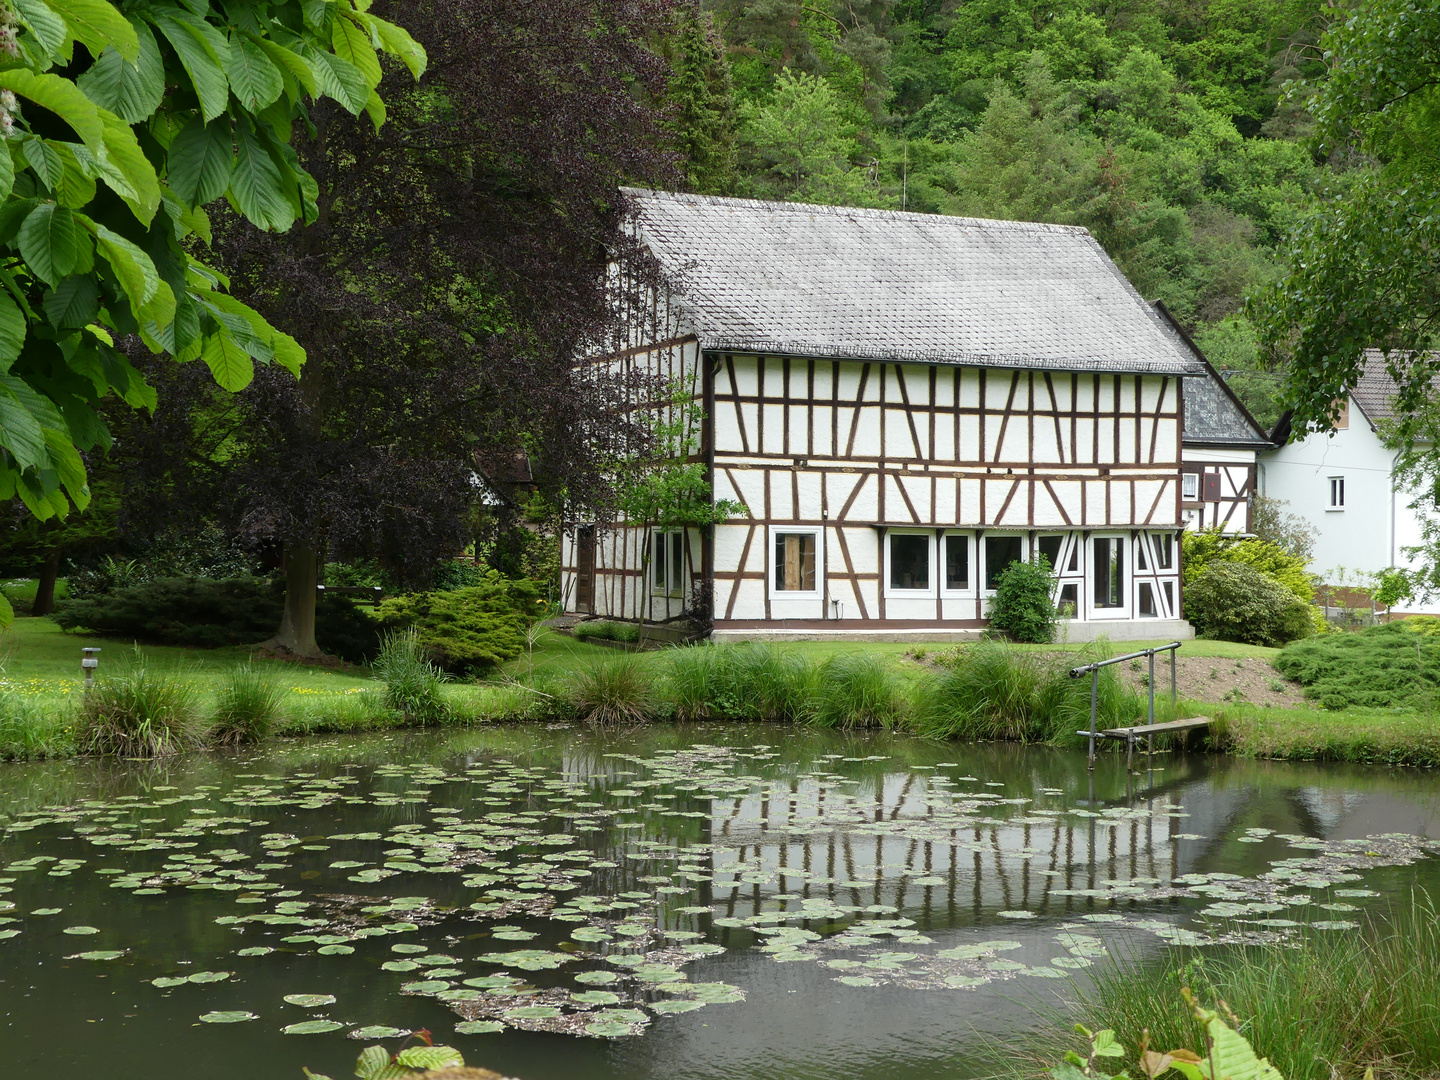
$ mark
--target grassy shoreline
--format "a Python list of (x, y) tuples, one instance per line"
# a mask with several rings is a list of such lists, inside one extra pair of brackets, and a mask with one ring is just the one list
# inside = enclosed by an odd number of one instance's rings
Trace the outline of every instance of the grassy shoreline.
[[(975, 647), (917, 643), (790, 642), (773, 647), (761, 670), (732, 676), (728, 689), (717, 685), (714, 663), (685, 675), (699, 652), (719, 653), (726, 649), (626, 653), (547, 631), (531, 653), (507, 664), (485, 681), (448, 684), (440, 689), (448, 711), (444, 721), (418, 724), (383, 704), (383, 689), (367, 669), (313, 667), (257, 656), (244, 648), (201, 650), (159, 646), (143, 648), (147, 664), (191, 681), (204, 708), (213, 708), (217, 692), (237, 665), (250, 661), (285, 691), (274, 735), (279, 737), (568, 719), (576, 700), (638, 699), (633, 719), (765, 719), (840, 727), (867, 726), (976, 741), (997, 738), (1074, 744), (1077, 713), (1073, 695), (1056, 705), (1066, 687), (991, 685), (963, 716), (935, 705), (965, 691), (964, 679), (945, 698), (931, 684), (952, 677), (955, 668), (936, 667), (936, 656), (965, 659)], [(1183, 701), (1179, 713), (1215, 717), (1208, 748), (1239, 757), (1440, 767), (1440, 717), (1410, 709), (1322, 710)], [(0, 760), (69, 757), (78, 754), (76, 726), (83, 686), (78, 662), (82, 646), (100, 645), (102, 676), (134, 652), (129, 643), (62, 631), (46, 619), (21, 618), (0, 639), (0, 695), (13, 706), (0, 712)], [(1277, 650), (1195, 640), (1184, 645), (1186, 656), (1273, 658)], [(1031, 656), (1038, 671), (1062, 653), (1083, 654), (1085, 645), (1009, 646), (1021, 675)], [(1139, 700), (1113, 688), (1121, 716)], [(974, 676), (994, 682), (1016, 681), (1011, 670)], [(983, 723), (974, 722), (974, 710), (996, 713)], [(1033, 711), (1058, 708), (1054, 716), (1036, 718)], [(1029, 693), (1028, 706), (1009, 700)], [(728, 715), (723, 702), (738, 697)], [(1130, 652), (1137, 642), (1113, 646)]]

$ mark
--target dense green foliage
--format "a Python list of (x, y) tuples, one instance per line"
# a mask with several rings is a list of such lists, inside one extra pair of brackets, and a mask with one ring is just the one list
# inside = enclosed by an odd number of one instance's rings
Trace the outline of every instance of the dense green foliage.
[(621, 622), (612, 620), (589, 620), (575, 624), (571, 632), (574, 637), (581, 640), (598, 639), (629, 643), (639, 642), (640, 628), (638, 623)]
[[(1125, 1032), (1149, 1031), (1151, 1049), (1188, 1046), (1204, 1052), (1203, 1033), (1192, 1010), (1180, 1003), (1182, 987), (1225, 1004), (1242, 1019), (1243, 1033), (1288, 1080), (1360, 1080), (1372, 1067), (1377, 1074), (1401, 1080), (1433, 1076), (1440, 1067), (1440, 1042), (1434, 1038), (1434, 1018), (1440, 1011), (1440, 920), (1431, 896), (1418, 891), (1410, 902), (1398, 905), (1387, 920), (1374, 919), (1354, 933), (1306, 929), (1286, 949), (1257, 945), (1182, 952), (1183, 961), (1136, 956), (1096, 969), (1092, 982), (1064, 1007), (1067, 1017)], [(1076, 1043), (1056, 1026), (1024, 1041), (1023, 1056), (1053, 1060)], [(1135, 1062), (1134, 1045), (1105, 1071)], [(1237, 1067), (1232, 1075), (1256, 1077), (1256, 1072)]]
[[(1279, 418), (1279, 381), (1242, 308), (1245, 294), (1277, 276), (1277, 248), (1333, 174), (1304, 141), (1312, 125), (1302, 98), (1286, 99), (1285, 81), (1324, 73), (1315, 42), (1340, 11), (1316, 0), (1270, 0), (1177, 5), (1149, 0), (1106, 6), (1080, 0), (840, 2), (704, 0), (728, 48), (726, 72), (692, 48), (686, 102), (703, 102), (705, 124), (684, 145), (738, 146), (737, 169), (692, 170), (690, 184), (700, 191), (1085, 225), (1089, 227), (1145, 296), (1164, 300), (1222, 368), (1246, 372), (1235, 384), (1264, 425)], [(733, 109), (715, 104), (733, 83)]]
[[(1308, 534), (1284, 523), (1281, 513), (1274, 511), (1269, 516), (1282, 520), (1270, 522), (1269, 539), (1258, 537), (1237, 539), (1217, 529), (1198, 532), (1186, 532), (1182, 538), (1182, 571), (1185, 616), (1199, 627), (1198, 618), (1213, 623), (1217, 617), (1223, 624), (1228, 617), (1222, 609), (1217, 616), (1194, 605), (1212, 602), (1211, 594), (1202, 590), (1203, 602), (1192, 589), (1208, 568), (1217, 563), (1227, 563), (1249, 567), (1259, 572), (1290, 593), (1306, 608), (1309, 629), (1295, 631), (1280, 639), (1263, 641), (1250, 637), (1228, 637), (1218, 632), (1211, 635), (1230, 640), (1276, 645), (1327, 629), (1322, 611), (1314, 605), (1315, 578), (1308, 570)], [(1284, 618), (1293, 618), (1294, 605), (1288, 605), (1285, 610), (1292, 613)], [(1269, 629), (1288, 624), (1281, 621)]]
[(449, 712), (440, 689), (450, 676), (429, 660), (429, 651), (416, 627), (388, 631), (382, 639), (373, 664), (375, 678), (383, 684), (384, 704), (412, 723), (427, 724), (441, 722)]
[(1303, 685), (1307, 696), (1327, 709), (1410, 706), (1434, 709), (1440, 689), (1440, 637), (1408, 627), (1408, 619), (1372, 627), (1359, 632), (1328, 635), (1314, 640), (1294, 643), (1283, 650), (1274, 662), (1279, 672)]
[(209, 738), (216, 745), (233, 746), (257, 743), (271, 734), (280, 720), (281, 705), (286, 692), (266, 671), (247, 663), (235, 667), (218, 690)]
[[(83, 629), (137, 641), (210, 648), (262, 642), (272, 631), (281, 611), (282, 595), (273, 584), (259, 579), (160, 578), (90, 596), (59, 601), (53, 618), (65, 629)], [(377, 637), (376, 623), (343, 597), (327, 597), (317, 606), (317, 636), (332, 654), (358, 662), (373, 654)]]
[(1184, 613), (1201, 636), (1274, 647), (1309, 636), (1313, 632), (1312, 607), (1289, 591), (1272, 576), (1250, 565), (1227, 561), (1216, 561), (1204, 568), (1185, 591)]
[(535, 582), (505, 579), (492, 569), (480, 585), (385, 599), (376, 610), (383, 623), (393, 627), (414, 627), (420, 643), (431, 660), (448, 670), (463, 670), (487, 667), (518, 657), (525, 648), (527, 631), (545, 612), (547, 606)]
[(0, 295), (0, 501), (18, 496), (38, 519), (60, 516), (91, 501), (82, 450), (107, 449), (111, 439), (96, 409), (110, 394), (134, 409), (155, 407), (156, 394), (115, 343), (132, 334), (152, 352), (206, 363), (220, 386), (234, 390), (249, 384), (255, 363), (275, 363), (298, 372), (305, 351), (225, 291), (226, 282), (193, 254), (211, 235), (204, 207), (224, 194), (237, 212), (260, 228), (284, 231), (296, 220), (316, 217), (315, 184), (289, 145), (293, 121), (305, 116), (306, 102), (329, 96), (351, 113), (383, 122), (378, 51), (395, 53), (418, 75), (425, 54), (404, 31), (366, 12), (367, 3), (281, 1), (262, 5), (186, 0), (28, 0), (0, 5), (4, 33), (0, 56), (0, 244), (9, 250)]
[(668, 677), (668, 695), (679, 719), (743, 719), (769, 721), (797, 721), (806, 717), (815, 697), (817, 670), (812, 660), (759, 641), (725, 645), (702, 644), (673, 652)]
[(817, 689), (810, 710), (809, 721), (820, 726), (833, 727), (873, 727), (892, 728), (903, 722), (909, 712), (906, 689), (894, 670), (885, 660), (870, 654), (856, 653), (833, 657), (820, 666)]
[(650, 670), (636, 656), (620, 656), (589, 665), (576, 674), (569, 687), (568, 702), (577, 719), (589, 724), (608, 725), (644, 722), (654, 716), (658, 703), (658, 688)]
[(204, 732), (197, 693), (192, 683), (180, 673), (149, 668), (137, 647), (134, 657), (109, 669), (85, 693), (79, 710), (77, 742), (83, 752), (128, 757), (158, 757), (194, 748), (202, 742)]
[(995, 595), (989, 604), (988, 615), (991, 628), (1005, 633), (1017, 642), (1046, 643), (1053, 639), (1058, 617), (1053, 598), (1056, 586), (1056, 579), (1047, 560), (1042, 556), (1036, 563), (1018, 562), (1012, 564), (998, 576)]

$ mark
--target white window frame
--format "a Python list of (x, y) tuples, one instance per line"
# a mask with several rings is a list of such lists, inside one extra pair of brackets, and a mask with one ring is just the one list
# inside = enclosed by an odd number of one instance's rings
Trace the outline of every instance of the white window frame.
[[(822, 526), (778, 525), (770, 527), (767, 535), (766, 586), (767, 594), (776, 600), (799, 599), (814, 599), (823, 596), (825, 580), (825, 568), (824, 564), (825, 548)], [(777, 536), (792, 534), (809, 535), (815, 537), (815, 588), (811, 590), (782, 590), (775, 587), (776, 559), (775, 551)]]
[[(669, 528), (653, 527), (651, 531), (650, 566), (646, 569), (651, 596), (684, 597), (686, 585), (686, 564), (688, 560), (687, 530), (683, 528)], [(678, 569), (673, 563), (670, 538), (675, 536), (681, 537), (680, 559)], [(665, 568), (664, 566), (665, 582), (656, 582), (657, 562), (657, 552), (662, 550), (663, 545)]]
[[(1173, 533), (1164, 531), (1150, 533), (1150, 538), (1152, 553), (1154, 557), (1154, 564), (1153, 572), (1157, 574), (1173, 574), (1176, 570), (1175, 552), (1178, 545)], [(1161, 555), (1168, 551), (1169, 559), (1162, 560)]]
[(1201, 473), (1193, 471), (1186, 471), (1181, 473), (1181, 502), (1201, 502)]
[(984, 554), (985, 542), (993, 538), (1002, 538), (1015, 537), (1021, 540), (1021, 562), (1031, 562), (1029, 535), (1024, 532), (1009, 530), (986, 530), (980, 538), (977, 547), (979, 555), (977, 562), (981, 565), (977, 584), (985, 597), (993, 597), (997, 591), (988, 587), (989, 574), (988, 555)]
[(1327, 477), (1328, 489), (1328, 500), (1327, 511), (1343, 511), (1346, 507), (1345, 475), (1336, 475)]
[[(1092, 533), (1088, 539), (1087, 572), (1082, 592), (1090, 620), (1131, 619), (1137, 603), (1134, 545), (1128, 532), (1105, 531)], [(1119, 606), (1100, 606), (1095, 593), (1095, 573), (1098, 563), (1095, 547), (1097, 541), (1116, 541), (1120, 541), (1123, 558), (1123, 572), (1125, 580), (1120, 591), (1122, 602)]]
[(1057, 579), (1068, 572), (1064, 565), (1066, 561), (1065, 556), (1070, 553), (1071, 536), (1068, 530), (1050, 530), (1036, 530), (1033, 539), (1033, 550), (1032, 561), (1037, 561), (1041, 555), (1040, 542), (1042, 538), (1051, 537), (1056, 537), (1060, 538), (1059, 558), (1057, 563), (1051, 565), (1051, 572)]
[[(909, 528), (886, 529), (884, 536), (883, 579), (884, 594), (887, 599), (932, 599), (938, 596), (941, 575), (937, 557), (936, 533), (935, 529)], [(900, 588), (891, 586), (892, 539), (897, 536), (918, 536), (927, 539), (929, 564), (929, 585), (925, 588)]]
[[(943, 534), (943, 540), (937, 550), (937, 580), (942, 596), (949, 598), (974, 598), (977, 594), (979, 586), (979, 556), (975, 533), (967, 530), (946, 530)], [(945, 585), (946, 569), (945, 563), (946, 557), (945, 547), (951, 537), (959, 537), (967, 540), (968, 550), (969, 584), (962, 589), (951, 589)]]

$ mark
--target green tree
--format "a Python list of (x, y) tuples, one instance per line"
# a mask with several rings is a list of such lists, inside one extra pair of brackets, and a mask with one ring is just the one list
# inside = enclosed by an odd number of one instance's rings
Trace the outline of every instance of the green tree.
[(18, 498), (38, 520), (64, 516), (92, 500), (80, 450), (107, 449), (111, 439), (95, 408), (111, 394), (133, 409), (155, 407), (156, 394), (116, 346), (117, 337), (133, 336), (152, 352), (205, 363), (221, 386), (232, 391), (248, 385), (256, 362), (299, 370), (305, 355), (297, 343), (226, 292), (225, 279), (193, 255), (211, 236), (204, 206), (223, 195), (237, 212), (261, 227), (281, 231), (314, 213), (314, 185), (288, 144), (307, 99), (332, 97), (351, 113), (383, 122), (378, 51), (397, 54), (418, 77), (425, 54), (403, 30), (368, 13), (365, 0), (281, 0), (267, 5), (203, 0), (0, 0), (0, 201), (0, 410), (0, 499)]
[(673, 122), (677, 146), (685, 162), (686, 177), (692, 190), (705, 194), (731, 194), (736, 182), (736, 145), (738, 124), (733, 81), (725, 56), (725, 46), (708, 13), (701, 12), (696, 6), (681, 13), (671, 52), (672, 75), (667, 97), (676, 111)]

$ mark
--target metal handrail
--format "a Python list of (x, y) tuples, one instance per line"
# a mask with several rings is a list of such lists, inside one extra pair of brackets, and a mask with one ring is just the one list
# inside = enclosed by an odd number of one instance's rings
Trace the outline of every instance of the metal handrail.
[[(1176, 661), (1176, 651), (1183, 645), (1178, 641), (1071, 668), (1068, 675), (1074, 680), (1089, 672), (1092, 677), (1088, 755), (1088, 768), (1094, 771), (1096, 742), (1099, 737), (1097, 726), (1098, 672), (1102, 668), (1142, 657), (1149, 657), (1149, 671), (1147, 683), (1148, 695), (1148, 726), (1153, 726), (1155, 719), (1155, 654), (1163, 652), (1170, 652), (1170, 666), (1172, 703), (1178, 704)], [(1133, 734), (1127, 740), (1127, 769), (1133, 757), (1134, 740)], [(1153, 751), (1153, 735), (1149, 740), (1149, 749)]]

